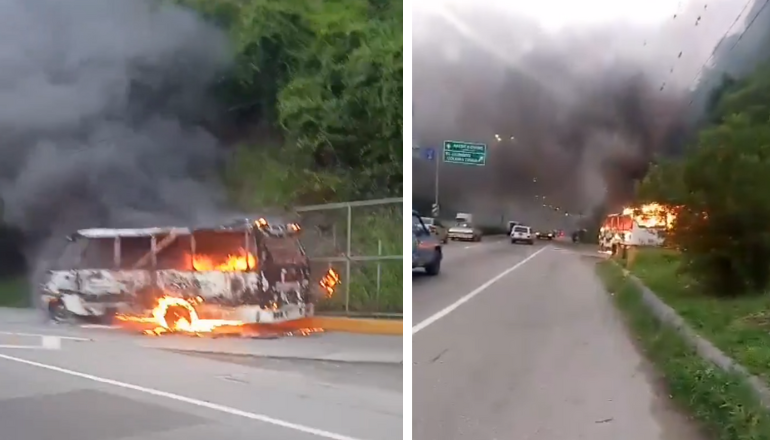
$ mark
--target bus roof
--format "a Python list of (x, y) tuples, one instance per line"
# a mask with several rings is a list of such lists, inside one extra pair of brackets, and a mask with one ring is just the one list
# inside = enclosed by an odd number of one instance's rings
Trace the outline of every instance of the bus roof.
[(106, 228), (94, 228), (78, 230), (75, 235), (80, 237), (96, 239), (101, 238), (132, 237), (149, 237), (155, 235), (164, 235), (172, 233), (179, 234), (189, 235), (191, 231), (187, 228), (173, 227), (157, 227), (153, 228), (124, 228), (120, 229)]

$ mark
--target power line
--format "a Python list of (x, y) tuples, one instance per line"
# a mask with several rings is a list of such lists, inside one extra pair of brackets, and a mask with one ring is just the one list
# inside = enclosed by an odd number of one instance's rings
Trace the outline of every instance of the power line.
[(768, 0), (765, 1), (765, 2), (760, 8), (751, 20), (747, 26), (747, 28), (741, 34), (734, 44), (731, 46), (730, 50), (731, 50), (741, 41), (743, 36), (746, 33), (756, 20), (768, 4)]
[[(753, 3), (754, 0), (747, 0), (742, 9), (728, 28), (712, 51), (710, 55), (700, 67), (690, 82), (691, 87), (701, 75), (708, 64), (715, 56), (719, 48), (746, 11), (749, 5)], [(770, 1), (770, 0), (765, 0), (765, 2), (746, 27), (737, 40), (728, 50), (728, 52), (733, 50), (741, 39), (744, 34), (748, 31)], [(690, 105), (693, 103), (690, 100)]]

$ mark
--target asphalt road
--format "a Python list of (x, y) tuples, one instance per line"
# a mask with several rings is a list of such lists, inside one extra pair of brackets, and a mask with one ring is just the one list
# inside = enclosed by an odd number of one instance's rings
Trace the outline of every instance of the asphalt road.
[(413, 433), (415, 440), (505, 440), (701, 440), (700, 434), (670, 402), (658, 377), (630, 339), (619, 315), (593, 273), (594, 253), (560, 250), (560, 244), (512, 245), (507, 241), (497, 240), (467, 245), (452, 243), (446, 248), (442, 274), (434, 278), (417, 274), (413, 276)]
[(326, 362), (205, 354), (194, 355), (141, 346), (119, 337), (98, 337), (90, 341), (63, 339), (59, 350), (25, 349), (8, 347), (12, 345), (32, 345), (39, 337), (0, 334), (0, 437), (11, 439), (104, 440), (208, 440), (212, 438), (290, 440), (394, 440), (402, 437), (403, 415), (402, 410), (401, 365)]

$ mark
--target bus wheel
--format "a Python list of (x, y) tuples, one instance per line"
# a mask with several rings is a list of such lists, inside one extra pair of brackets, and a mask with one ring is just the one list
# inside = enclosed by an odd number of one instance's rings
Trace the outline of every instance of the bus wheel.
[(68, 310), (64, 302), (61, 298), (54, 298), (48, 302), (48, 308), (49, 316), (52, 321), (59, 322), (66, 322), (70, 321), (72, 317), (72, 313)]
[(177, 329), (177, 324), (183, 320), (185, 320), (188, 324), (192, 324), (192, 319), (190, 310), (183, 306), (173, 305), (168, 307), (164, 316), (168, 329), (173, 330)]

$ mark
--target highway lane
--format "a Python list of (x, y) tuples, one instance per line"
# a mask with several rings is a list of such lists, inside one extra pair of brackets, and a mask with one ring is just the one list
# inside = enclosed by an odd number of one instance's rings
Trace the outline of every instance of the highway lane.
[(120, 338), (97, 339), (93, 341), (63, 340), (61, 350), (43, 350), (0, 348), (0, 437), (12, 439), (107, 440), (208, 440), (212, 438), (296, 440), (394, 440), (402, 437), (402, 414), (401, 365), (366, 365), (310, 361), (249, 358), (240, 356), (184, 354), (130, 344)]
[(413, 272), (413, 291), (412, 295), (413, 311), (412, 323), (418, 324), (443, 309), (451, 305), (467, 294), (507, 269), (519, 263), (544, 247), (546, 242), (538, 242), (534, 245), (511, 244), (507, 237), (490, 238), (480, 243), (451, 242), (443, 248), (444, 256), (440, 275), (431, 278), (419, 271)]
[[(413, 432), (415, 440), (473, 440), (477, 439), (556, 440), (700, 440), (699, 432), (670, 403), (658, 377), (631, 341), (619, 315), (594, 275), (592, 266), (595, 260), (572, 252), (555, 250), (558, 245), (515, 246), (499, 243), (464, 254), (458, 248), (436, 279), (414, 277), (413, 378)], [(452, 311), (426, 325), (420, 325), (474, 290), (477, 294)]]

